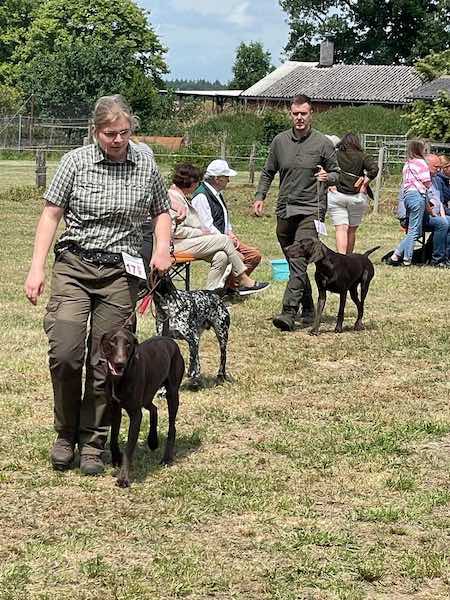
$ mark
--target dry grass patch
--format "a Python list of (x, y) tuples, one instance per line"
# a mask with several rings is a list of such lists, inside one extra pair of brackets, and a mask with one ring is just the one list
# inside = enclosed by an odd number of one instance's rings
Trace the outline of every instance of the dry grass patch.
[[(117, 489), (111, 467), (98, 479), (82, 478), (77, 468), (65, 475), (52, 472), (47, 455), (53, 439), (51, 389), (46, 366), (46, 342), (41, 326), (45, 297), (37, 309), (27, 304), (21, 290), (31, 254), (33, 230), (41, 206), (37, 196), (26, 190), (1, 195), (0, 245), (2, 250), (0, 377), (0, 600), (96, 599), (139, 600), (196, 599), (283, 600), (442, 599), (450, 597), (449, 548), (450, 523), (448, 375), (447, 300), (450, 275), (426, 268), (392, 269), (378, 263), (381, 255), (393, 247), (400, 233), (390, 215), (368, 218), (361, 228), (357, 246), (362, 250), (381, 242), (383, 248), (375, 254), (376, 276), (368, 296), (365, 332), (351, 330), (357, 312), (349, 300), (343, 335), (333, 334), (338, 300), (330, 294), (319, 338), (311, 338), (305, 329), (286, 335), (273, 328), (270, 317), (278, 310), (284, 285), (275, 281), (267, 293), (233, 306), (228, 368), (237, 382), (195, 393), (183, 390), (178, 421), (177, 461), (170, 470), (159, 466), (161, 452), (151, 453), (144, 446), (148, 420), (144, 419), (131, 490)], [(230, 189), (236, 232), (262, 248), (265, 258), (256, 275), (262, 280), (270, 278), (270, 258), (281, 257), (274, 236), (275, 221), (271, 213), (263, 219), (250, 218), (251, 189)], [(212, 377), (218, 368), (218, 346), (210, 331), (201, 341), (203, 372)], [(155, 331), (151, 317), (139, 322), (141, 340)], [(159, 399), (161, 441), (167, 426), (164, 401)], [(203, 282), (207, 265), (195, 264), (194, 281)], [(127, 422), (125, 418), (120, 438), (125, 441)]]

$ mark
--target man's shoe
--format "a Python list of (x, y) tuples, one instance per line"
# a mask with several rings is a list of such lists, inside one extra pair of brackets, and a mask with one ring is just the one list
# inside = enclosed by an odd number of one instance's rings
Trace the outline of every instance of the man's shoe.
[(62, 471), (70, 468), (74, 458), (74, 443), (73, 438), (64, 436), (60, 434), (54, 444), (51, 451), (51, 461), (54, 469)]
[(272, 321), (274, 326), (283, 331), (293, 331), (295, 327), (295, 314), (291, 313), (282, 312), (282, 313), (274, 317)]
[(436, 268), (443, 269), (448, 268), (446, 262), (437, 262), (431, 261), (430, 264), (431, 267)]
[(104, 471), (104, 463), (99, 455), (90, 455), (92, 454), (85, 455), (81, 454), (80, 459), (80, 470), (82, 474), (94, 476), (102, 474)]
[(240, 296), (245, 296), (261, 292), (270, 287), (270, 283), (266, 282), (255, 282), (253, 286), (242, 286), (237, 289), (238, 292)]

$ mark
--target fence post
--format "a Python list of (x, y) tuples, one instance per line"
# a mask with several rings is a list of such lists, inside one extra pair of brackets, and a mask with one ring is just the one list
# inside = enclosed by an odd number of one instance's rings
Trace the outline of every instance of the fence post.
[(22, 116), (23, 115), (19, 114), (18, 119), (18, 144), (17, 148), (20, 152), (21, 148), (21, 144), (22, 130)]
[(382, 144), (379, 149), (378, 158), (378, 173), (375, 182), (374, 200), (373, 211), (374, 214), (378, 214), (379, 206), (380, 193), (381, 189), (381, 184), (383, 172), (384, 158), (385, 152), (385, 148)]
[(255, 163), (256, 147), (256, 143), (253, 143), (251, 149), (249, 161), (249, 183), (253, 184), (254, 182), (255, 170)]
[(227, 132), (225, 131), (223, 131), (222, 138), (220, 142), (220, 155), (222, 159), (225, 159), (226, 157), (226, 144)]
[(46, 188), (46, 177), (47, 173), (46, 162), (46, 152), (42, 149), (38, 149), (36, 153), (36, 186), (39, 188)]

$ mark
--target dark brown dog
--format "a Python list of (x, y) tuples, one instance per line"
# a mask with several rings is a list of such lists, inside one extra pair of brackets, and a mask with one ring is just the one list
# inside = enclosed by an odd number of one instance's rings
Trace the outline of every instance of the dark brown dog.
[[(358, 314), (354, 327), (355, 330), (363, 330), (364, 326), (362, 321), (364, 310), (364, 304), (370, 283), (374, 275), (374, 267), (368, 256), (381, 246), (375, 247), (362, 254), (353, 253), (346, 255), (334, 252), (317, 239), (310, 238), (296, 242), (286, 248), (287, 255), (293, 258), (304, 257), (308, 263), (316, 263), (315, 278), (319, 294), (314, 324), (310, 331), (310, 335), (318, 335), (319, 326), (326, 299), (326, 291), (340, 294), (340, 302), (335, 331), (341, 334), (343, 327), (344, 310), (348, 291), (357, 308)], [(360, 285), (360, 299), (358, 295), (358, 285)]]
[[(169, 417), (169, 425), (165, 451), (161, 462), (166, 465), (173, 461), (176, 431), (175, 424), (179, 403), (179, 389), (185, 370), (184, 360), (176, 342), (164, 337), (154, 337), (138, 345), (137, 339), (129, 329), (122, 327), (106, 333), (101, 340), (101, 350), (107, 362), (108, 370), (105, 389), (111, 411), (111, 439), (110, 444), (113, 466), (122, 466), (116, 483), (121, 487), (130, 486), (129, 471), (139, 434), (142, 417), (142, 408), (146, 408), (150, 415), (150, 425), (147, 442), (150, 449), (154, 450), (158, 447), (157, 424), (157, 408), (152, 401), (159, 388), (165, 386)], [(129, 414), (129, 427), (126, 447), (123, 457), (119, 448), (118, 439), (121, 421), (122, 407)]]

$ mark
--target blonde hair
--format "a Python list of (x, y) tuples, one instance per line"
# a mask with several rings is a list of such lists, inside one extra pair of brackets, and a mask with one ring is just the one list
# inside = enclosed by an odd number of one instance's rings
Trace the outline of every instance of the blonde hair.
[(450, 163), (450, 156), (442, 154), (443, 155), (439, 155), (440, 162), (442, 167), (448, 166)]
[(123, 96), (118, 94), (114, 95), (100, 97), (97, 101), (93, 112), (92, 119), (94, 132), (107, 124), (111, 123), (122, 117), (127, 119), (130, 124), (130, 128), (133, 132), (139, 127), (139, 119), (133, 114), (130, 106)]

